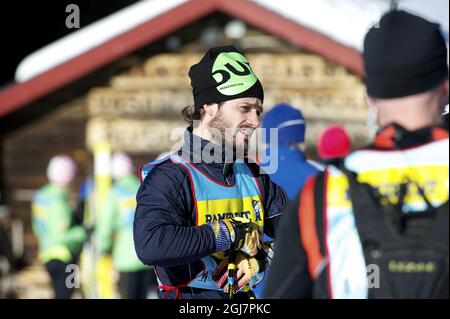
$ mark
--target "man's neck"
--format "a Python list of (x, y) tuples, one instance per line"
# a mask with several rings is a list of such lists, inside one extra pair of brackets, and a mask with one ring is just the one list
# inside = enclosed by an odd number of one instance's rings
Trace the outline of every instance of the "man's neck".
[[(384, 127), (396, 124), (411, 132), (415, 131), (429, 127), (438, 126), (442, 124), (439, 118), (435, 119), (428, 118), (422, 119), (417, 119), (406, 117), (392, 117), (385, 121), (387, 125), (384, 125)], [(411, 118), (411, 121), (407, 120)]]
[[(216, 140), (211, 134), (207, 128), (198, 127), (191, 130), (194, 139), (201, 139), (202, 143), (193, 143), (191, 150), (192, 154), (196, 154), (196, 156), (206, 156), (211, 155), (214, 162), (223, 164), (230, 163), (234, 162), (236, 159), (236, 155), (232, 146), (228, 147), (221, 141), (216, 142)], [(203, 147), (207, 146), (209, 151), (203, 154)], [(243, 161), (246, 159), (246, 154), (242, 154), (244, 155)], [(201, 149), (196, 149), (201, 145)], [(208, 147), (206, 144), (209, 144)]]
[(423, 93), (415, 96), (385, 100), (379, 100), (376, 105), (379, 111), (379, 120), (381, 126), (386, 126), (395, 123), (410, 131), (415, 131), (427, 127), (440, 125), (442, 120), (441, 115), (441, 106), (442, 102), (438, 96), (427, 93)]
[(222, 147), (218, 144), (212, 142), (211, 139), (205, 138), (208, 135), (201, 134), (201, 130), (195, 129), (192, 130), (188, 128), (185, 134), (185, 143), (181, 150), (184, 156), (188, 158), (195, 163), (205, 162), (218, 164), (223, 165), (226, 161), (225, 159), (226, 155)]
[(217, 144), (212, 135), (208, 129), (208, 128), (203, 125), (199, 125), (198, 127), (193, 128), (192, 133), (197, 136), (203, 139), (204, 140)]

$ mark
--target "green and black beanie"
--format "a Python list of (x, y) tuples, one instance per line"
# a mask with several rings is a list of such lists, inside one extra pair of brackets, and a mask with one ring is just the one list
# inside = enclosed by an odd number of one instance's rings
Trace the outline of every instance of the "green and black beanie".
[(230, 100), (246, 97), (250, 97), (259, 98), (262, 102), (264, 98), (263, 88), (261, 84), (251, 68), (249, 63), (242, 53), (237, 50), (234, 46), (222, 46), (209, 49), (200, 62), (190, 67), (189, 74), (191, 81), (191, 85), (193, 89), (194, 103), (196, 109), (201, 108), (204, 104), (213, 103), (218, 103)]

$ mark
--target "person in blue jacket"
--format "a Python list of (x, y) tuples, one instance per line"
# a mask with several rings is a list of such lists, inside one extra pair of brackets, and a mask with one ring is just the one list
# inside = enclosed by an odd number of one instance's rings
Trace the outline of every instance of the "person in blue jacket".
[[(266, 145), (266, 149), (262, 158), (261, 167), (269, 172), (270, 177), (272, 181), (282, 187), (287, 194), (290, 200), (293, 200), (309, 177), (320, 172), (319, 168), (313, 165), (306, 157), (303, 151), (305, 139), (306, 123), (301, 111), (285, 103), (275, 105), (270, 111), (268, 111), (262, 119), (263, 136), (262, 143)], [(264, 289), (265, 282), (264, 280), (255, 288), (254, 292), (257, 297), (261, 296)], [(276, 131), (277, 138), (271, 139), (271, 129)], [(267, 241), (273, 240), (266, 235), (264, 240)], [(269, 271), (265, 271), (265, 277), (268, 276)], [(270, 172), (270, 167), (274, 167), (274, 171)], [(276, 166), (272, 161), (277, 160)]]
[[(142, 183), (137, 194), (137, 205), (134, 222), (134, 239), (137, 255), (144, 264), (153, 265), (156, 273), (162, 298), (204, 299), (247, 298), (251, 295), (251, 290), (259, 281), (268, 265), (267, 246), (262, 243), (263, 232), (273, 236), (279, 218), (287, 209), (287, 197), (284, 191), (270, 180), (269, 176), (263, 173), (256, 164), (247, 160), (248, 143), (254, 130), (259, 127), (264, 96), (261, 84), (253, 72), (247, 59), (233, 45), (210, 48), (201, 61), (190, 68), (189, 74), (193, 88), (194, 106), (184, 108), (182, 114), (189, 125), (184, 134), (184, 145), (169, 156), (143, 166), (141, 170)], [(234, 275), (227, 280), (228, 265), (235, 265)]]
[[(276, 170), (270, 174), (271, 180), (279, 185), (284, 189), (291, 200), (297, 195), (308, 178), (313, 175), (317, 174), (320, 170), (309, 161), (304, 153), (304, 145), (305, 139), (306, 123), (301, 111), (287, 104), (278, 104), (266, 113), (262, 121), (262, 128), (264, 128), (264, 141), (267, 146), (266, 155), (270, 154), (271, 156), (262, 158), (261, 165), (263, 169), (267, 165), (272, 165), (268, 159), (274, 158), (273, 153), (279, 154), (276, 158), (278, 161)], [(278, 140), (271, 140), (270, 129), (277, 129), (278, 135)]]

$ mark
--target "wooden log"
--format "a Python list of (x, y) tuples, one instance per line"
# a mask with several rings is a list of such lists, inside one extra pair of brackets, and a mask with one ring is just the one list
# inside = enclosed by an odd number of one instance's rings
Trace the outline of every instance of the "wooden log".
[(179, 117), (183, 108), (188, 105), (193, 105), (192, 93), (187, 90), (172, 91), (172, 90), (145, 91), (125, 90), (120, 90), (108, 88), (98, 88), (91, 90), (88, 96), (88, 111), (91, 116), (103, 115), (114, 116), (132, 116), (136, 117), (143, 116), (161, 117), (159, 116), (174, 117)]
[(163, 78), (167, 76), (187, 77), (188, 72), (190, 67), (194, 64), (198, 63), (202, 56), (201, 54), (189, 53), (164, 53), (155, 56), (147, 60), (144, 65), (144, 74), (150, 77)]
[[(341, 66), (329, 62), (319, 56), (308, 54), (248, 54), (247, 57), (253, 69), (265, 88), (276, 87), (281, 85), (285, 87), (331, 87), (335, 88), (362, 85), (361, 80)], [(144, 89), (148, 90), (165, 89), (190, 89), (190, 83), (188, 72), (191, 66), (199, 61), (201, 56), (197, 54), (181, 53), (179, 54), (161, 54), (147, 60), (144, 66), (144, 74), (139, 76), (122, 75), (114, 77), (111, 81), (111, 87), (119, 89)]]
[[(138, 118), (147, 117), (159, 117), (179, 119), (181, 111), (185, 106), (193, 104), (191, 93), (187, 91), (142, 91), (120, 90), (105, 88), (91, 90), (88, 100), (88, 109), (91, 116), (132, 117)], [(289, 103), (305, 112), (311, 117), (327, 119), (331, 117), (344, 118), (365, 119), (367, 115), (367, 106), (364, 98), (365, 90), (362, 86), (337, 90), (326, 88), (309, 88), (266, 90), (265, 95), (264, 108), (268, 110), (278, 103), (284, 102)]]
[(183, 121), (129, 119), (118, 118), (112, 119), (96, 117), (89, 120), (87, 125), (86, 144), (90, 150), (97, 140), (106, 140), (110, 145), (113, 150), (118, 150), (136, 154), (136, 153), (147, 154), (170, 150), (175, 144), (181, 145), (183, 134), (187, 126)]

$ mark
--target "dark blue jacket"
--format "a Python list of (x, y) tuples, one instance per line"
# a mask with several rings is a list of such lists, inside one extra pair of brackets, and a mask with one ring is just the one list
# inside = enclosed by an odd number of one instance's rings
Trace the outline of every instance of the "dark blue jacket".
[[(149, 174), (142, 183), (137, 195), (137, 205), (134, 222), (134, 239), (137, 255), (144, 264), (153, 265), (159, 278), (164, 285), (177, 286), (185, 284), (203, 269), (203, 265), (200, 259), (214, 253), (216, 249), (215, 236), (209, 225), (195, 226), (195, 212), (193, 196), (189, 176), (183, 168), (168, 159), (159, 164)], [(266, 217), (264, 230), (271, 237), (275, 236), (274, 232), (279, 216), (287, 210), (288, 200), (284, 191), (278, 186), (271, 182), (268, 175), (259, 173), (259, 167), (255, 164), (249, 164), (261, 187), (263, 205), (266, 213)], [(195, 164), (199, 169), (216, 181), (225, 184), (233, 184), (235, 178), (231, 163), (226, 164), (223, 157), (216, 161), (222, 163), (203, 163)], [(187, 288), (180, 289), (182, 298), (226, 298), (222, 292)], [(189, 159), (200, 153), (201, 149), (193, 149), (188, 145), (196, 145), (195, 139), (202, 149), (208, 146), (209, 142), (199, 138), (187, 130), (185, 134), (185, 140), (189, 139), (191, 143), (185, 143), (182, 148), (185, 158), (188, 152)], [(175, 293), (171, 293), (168, 297), (174, 297)]]

